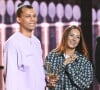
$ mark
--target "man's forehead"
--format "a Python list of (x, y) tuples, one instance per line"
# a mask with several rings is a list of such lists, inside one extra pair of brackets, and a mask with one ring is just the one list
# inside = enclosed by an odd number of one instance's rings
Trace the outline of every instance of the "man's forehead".
[(32, 8), (23, 7), (22, 9), (22, 13), (27, 13), (28, 12), (35, 13), (35, 10)]
[(22, 11), (25, 10), (33, 10), (34, 12), (34, 8), (22, 7)]

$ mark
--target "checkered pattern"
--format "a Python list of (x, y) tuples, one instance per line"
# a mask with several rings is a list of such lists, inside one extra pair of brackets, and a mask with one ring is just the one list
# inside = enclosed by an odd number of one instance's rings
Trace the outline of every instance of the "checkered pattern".
[[(57, 65), (62, 65), (64, 68), (65, 69), (61, 71), (59, 75), (60, 76), (55, 88), (51, 90), (85, 90), (87, 89), (85, 88), (89, 88), (91, 83), (92, 83), (93, 79), (93, 68), (91, 62), (83, 55), (77, 52), (75, 52), (76, 56), (78, 56), (78, 57), (74, 62), (69, 64), (65, 66), (63, 65), (64, 59), (65, 61), (64, 55), (53, 51), (51, 51), (46, 58), (46, 62), (51, 62), (52, 64), (52, 68), (54, 73), (55, 72), (57, 68)], [(48, 89), (50, 90), (52, 89)]]

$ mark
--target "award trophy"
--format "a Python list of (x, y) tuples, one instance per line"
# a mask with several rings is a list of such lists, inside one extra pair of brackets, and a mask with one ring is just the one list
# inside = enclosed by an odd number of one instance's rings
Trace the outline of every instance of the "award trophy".
[[(60, 65), (59, 64), (53, 72), (52, 65), (53, 64), (49, 62), (45, 62), (45, 65), (44, 65), (47, 77), (49, 78), (49, 81), (54, 80), (58, 81), (59, 77), (60, 70), (61, 72), (64, 68)], [(47, 81), (48, 82), (46, 87), (53, 88), (56, 86), (52, 84)]]

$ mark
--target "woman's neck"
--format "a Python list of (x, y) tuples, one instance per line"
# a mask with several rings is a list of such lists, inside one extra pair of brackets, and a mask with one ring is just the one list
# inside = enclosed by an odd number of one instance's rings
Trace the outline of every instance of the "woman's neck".
[(70, 56), (74, 54), (75, 50), (75, 49), (70, 50), (72, 49), (67, 49), (65, 53), (65, 54)]

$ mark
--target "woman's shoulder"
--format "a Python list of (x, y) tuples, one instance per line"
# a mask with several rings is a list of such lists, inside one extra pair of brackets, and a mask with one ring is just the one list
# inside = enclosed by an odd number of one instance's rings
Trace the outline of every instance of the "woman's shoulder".
[(57, 49), (52, 49), (49, 53), (49, 54), (53, 54), (58, 55), (56, 56), (63, 55), (58, 51), (55, 50)]
[(61, 55), (62, 54), (56, 51), (54, 50), (56, 49), (54, 49), (50, 51), (47, 56), (57, 57)]
[(90, 61), (84, 54), (77, 52), (76, 55), (78, 57), (78, 61), (82, 63), (84, 63), (89, 62), (90, 64)]
[(51, 50), (48, 54), (49, 55), (56, 55), (57, 53), (53, 50), (55, 49)]

